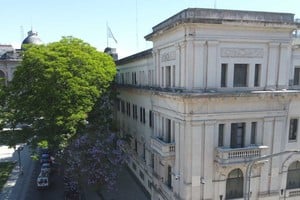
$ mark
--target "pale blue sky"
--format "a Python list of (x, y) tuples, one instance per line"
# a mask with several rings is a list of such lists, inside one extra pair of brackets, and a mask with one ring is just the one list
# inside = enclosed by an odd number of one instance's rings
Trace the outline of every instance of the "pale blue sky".
[(152, 47), (151, 43), (145, 41), (144, 36), (151, 33), (152, 27), (171, 16), (186, 8), (192, 7), (207, 8), (214, 8), (215, 4), (218, 9), (248, 10), (259, 11), (284, 12), (292, 13), (296, 14), (295, 18), (300, 18), (300, 0), (105, 0), (6, 0), (0, 0), (0, 31), (0, 44), (12, 44), (17, 47), (20, 46), (22, 35), (26, 36), (31, 27), (38, 32), (44, 43), (57, 41), (63, 36), (73, 36), (82, 39), (98, 49), (102, 51), (107, 46), (106, 31), (106, 23), (107, 21), (114, 35), (118, 42), (117, 44), (110, 38), (109, 45), (118, 49), (119, 57), (127, 56)]

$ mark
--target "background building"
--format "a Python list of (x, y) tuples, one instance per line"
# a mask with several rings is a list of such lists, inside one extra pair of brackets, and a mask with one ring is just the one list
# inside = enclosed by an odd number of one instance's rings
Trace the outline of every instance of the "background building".
[[(21, 49), (16, 49), (11, 45), (1, 45), (0, 43), (0, 77), (1, 79), (2, 77), (5, 82), (10, 81), (12, 80), (14, 71), (16, 70), (16, 68), (21, 61), (22, 59), (22, 54)], [(24, 39), (21, 45), (23, 49), (25, 44), (42, 44), (42, 42), (37, 33), (32, 30), (28, 32), (28, 36)]]
[[(294, 19), (294, 14), (193, 8), (184, 10), (153, 27), (152, 32), (144, 38), (153, 42), (153, 48), (122, 59), (117, 61), (118, 73), (119, 95), (117, 116), (121, 134), (130, 134), (133, 141), (129, 150), (131, 157), (128, 165), (150, 194), (153, 200), (174, 199), (194, 200), (205, 199), (242, 199), (249, 195), (251, 199), (300, 199), (300, 153), (287, 153), (287, 151), (300, 150), (299, 120), (300, 116), (300, 50), (296, 38), (299, 25)], [(246, 175), (246, 170), (252, 160), (259, 159), (265, 155), (273, 155), (265, 162), (258, 162), (253, 165), (250, 176)], [(250, 189), (244, 185), (250, 181)]]

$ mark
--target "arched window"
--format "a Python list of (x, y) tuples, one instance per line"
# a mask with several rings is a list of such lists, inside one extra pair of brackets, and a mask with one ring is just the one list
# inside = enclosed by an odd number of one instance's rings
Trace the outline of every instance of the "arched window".
[(287, 180), (287, 184), (286, 188), (289, 189), (291, 189), (300, 188), (300, 163), (299, 161), (295, 161), (297, 162), (294, 162), (290, 165), (288, 169)]
[(226, 183), (226, 199), (241, 198), (243, 197), (243, 174), (241, 170), (239, 169), (233, 169), (228, 175), (228, 177)]

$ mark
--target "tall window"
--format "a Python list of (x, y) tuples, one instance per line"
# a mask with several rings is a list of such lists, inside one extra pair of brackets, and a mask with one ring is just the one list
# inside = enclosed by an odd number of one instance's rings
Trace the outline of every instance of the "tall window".
[(161, 75), (162, 79), (161, 86), (164, 87), (164, 67), (162, 67), (161, 70)]
[(172, 188), (172, 167), (170, 166), (168, 166), (168, 173), (167, 186), (170, 188)]
[(125, 113), (125, 103), (122, 99), (121, 101), (121, 112), (124, 113)]
[(289, 166), (288, 170), (287, 179), (287, 184), (286, 188), (289, 189), (291, 189), (300, 188), (300, 162), (298, 161), (297, 161), (293, 163)]
[(132, 84), (135, 85), (137, 84), (137, 81), (136, 72), (132, 72)]
[(257, 122), (252, 122), (251, 125), (251, 139), (250, 143), (252, 144), (256, 144), (256, 140), (257, 130)]
[(300, 85), (300, 67), (296, 67), (294, 70), (294, 85)]
[(153, 120), (154, 116), (152, 111), (150, 109), (149, 111), (149, 126), (152, 127), (153, 127)]
[(129, 117), (131, 113), (131, 109), (130, 104), (128, 101), (126, 104), (126, 112)]
[(221, 87), (227, 87), (227, 70), (228, 66), (229, 65), (222, 63), (221, 68)]
[(173, 65), (173, 69), (172, 76), (173, 77), (172, 86), (175, 87), (175, 69), (176, 71), (175, 65)]
[(261, 65), (259, 64), (255, 64), (255, 71), (254, 76), (255, 74), (254, 79), (254, 87), (259, 87), (260, 85), (260, 77)]
[(166, 82), (165, 86), (167, 87), (171, 87), (171, 66), (166, 66), (165, 69), (165, 75), (166, 79), (165, 77)]
[(133, 111), (133, 115), (132, 113), (133, 119), (137, 120), (138, 116), (137, 115), (137, 105), (132, 104), (134, 105), (132, 105)]
[(218, 145), (219, 147), (223, 147), (224, 145), (224, 124), (219, 124), (218, 140)]
[(146, 122), (145, 119), (145, 108), (141, 107), (140, 108), (140, 122), (145, 123)]
[(232, 123), (231, 126), (231, 142), (230, 147), (233, 148), (240, 148), (244, 147), (244, 143), (245, 129), (245, 123)]
[(239, 169), (233, 169), (228, 175), (228, 177), (226, 183), (226, 199), (242, 198), (243, 196), (243, 175), (241, 170)]
[(297, 139), (298, 125), (298, 119), (290, 119), (289, 135), (289, 140), (295, 140)]
[(166, 137), (166, 142), (170, 143), (171, 141), (171, 120), (170, 119), (166, 119), (166, 135), (165, 139)]
[(247, 87), (247, 79), (248, 65), (246, 64), (234, 64), (234, 79), (233, 86), (236, 87)]

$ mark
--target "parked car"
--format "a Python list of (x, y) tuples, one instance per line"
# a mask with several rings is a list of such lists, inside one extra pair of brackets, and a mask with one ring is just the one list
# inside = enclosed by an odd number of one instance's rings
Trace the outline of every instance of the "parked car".
[(37, 188), (39, 189), (48, 188), (50, 185), (49, 177), (49, 173), (48, 173), (41, 171), (37, 179)]
[(51, 158), (52, 157), (48, 154), (45, 153), (41, 155), (40, 162), (41, 164), (46, 163), (51, 163), (52, 162)]
[(47, 162), (45, 163), (43, 163), (41, 167), (41, 172), (44, 172), (50, 174), (51, 172), (51, 164)]

